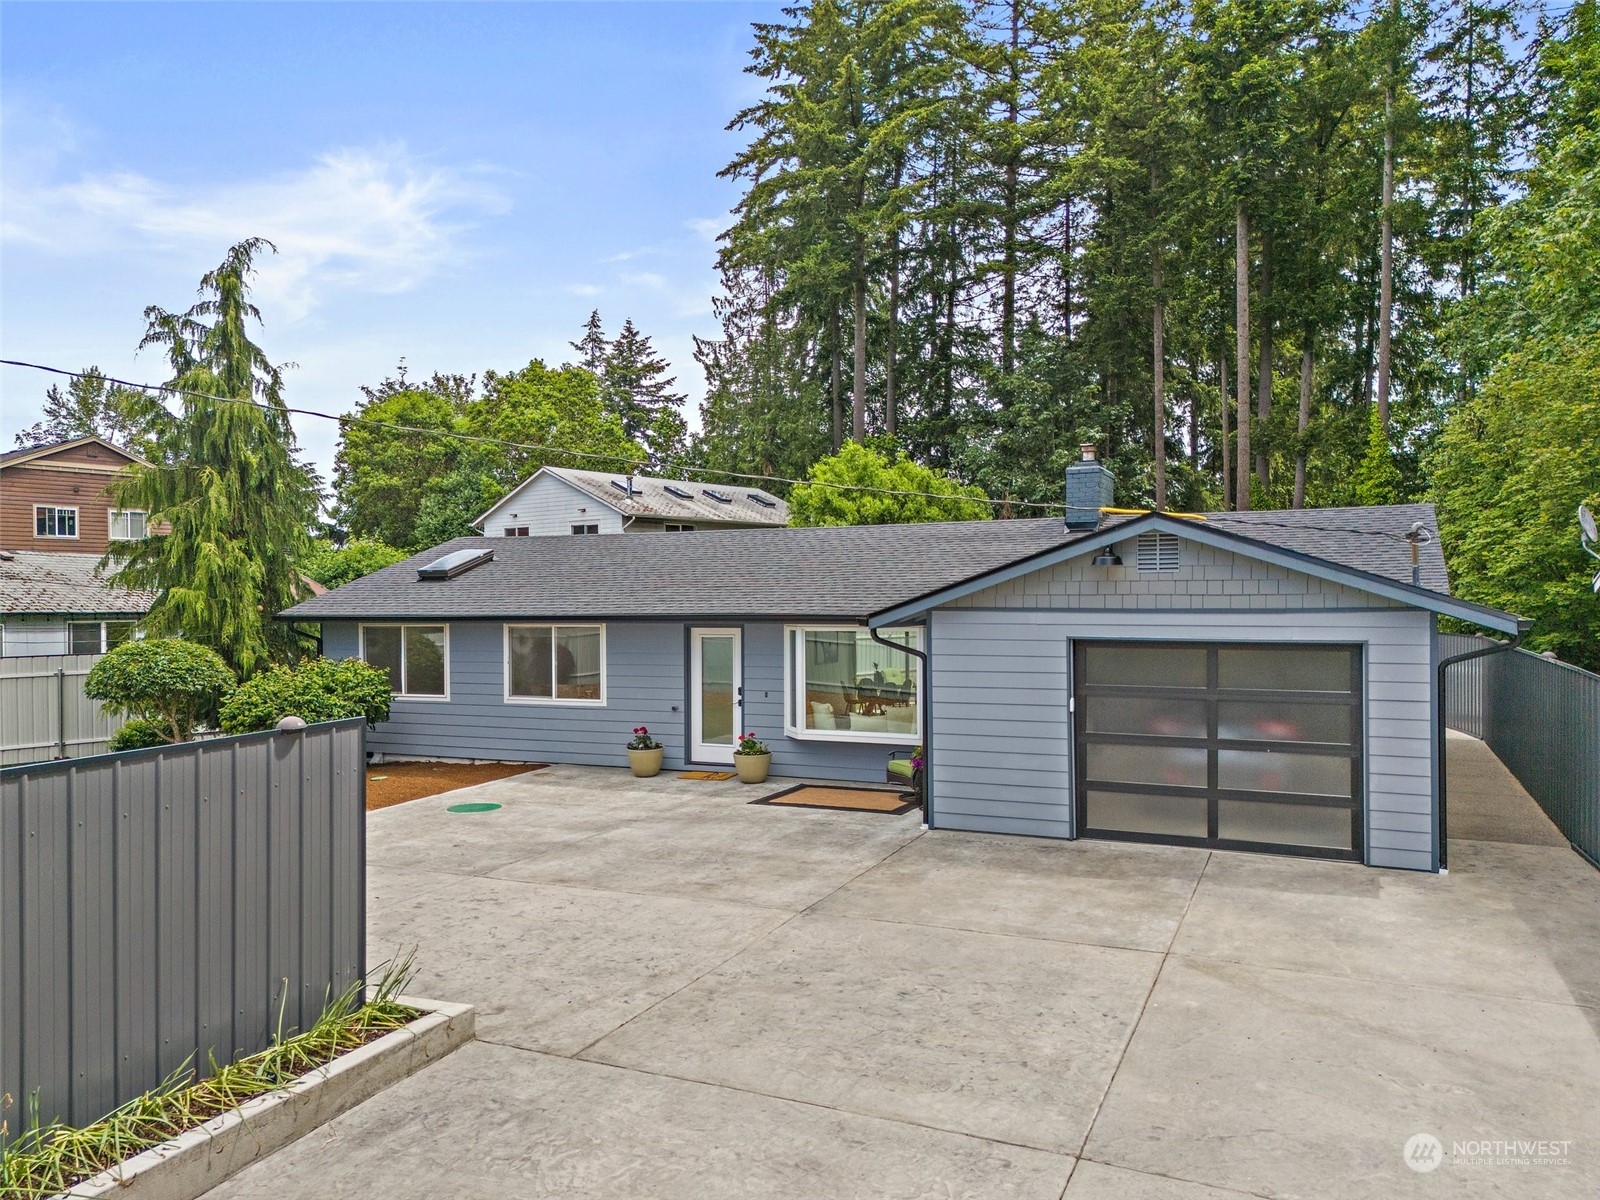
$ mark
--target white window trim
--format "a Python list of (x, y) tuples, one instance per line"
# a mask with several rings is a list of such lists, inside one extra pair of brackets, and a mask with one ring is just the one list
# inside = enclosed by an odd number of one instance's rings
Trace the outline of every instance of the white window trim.
[[(519, 621), (504, 623), (502, 629), (502, 665), (503, 699), (506, 704), (566, 707), (602, 708), (608, 705), (608, 675), (607, 626), (602, 622), (555, 622)], [(510, 631), (516, 628), (548, 628), (552, 630), (552, 648), (554, 644), (554, 630), (565, 628), (598, 629), (600, 634), (599, 672), (600, 680), (600, 697), (594, 700), (554, 697), (537, 697), (513, 695), (510, 691), (511, 674), (510, 651)]]
[(432, 628), (442, 628), (444, 632), (444, 695), (419, 694), (397, 691), (390, 693), (394, 698), (423, 702), (448, 702), (451, 697), (451, 627), (448, 621), (408, 621), (404, 622), (380, 622), (362, 623), (359, 627), (359, 649), (361, 661), (366, 662), (366, 631), (370, 628), (392, 628), (401, 630), (401, 657), (402, 683), (406, 682), (404, 632), (407, 627)]
[[(53, 540), (80, 540), (81, 534), (81, 514), (79, 508), (75, 506), (48, 504), (37, 504), (33, 506), (34, 513), (33, 536), (37, 538), (45, 538)], [(69, 511), (74, 514), (73, 521), (74, 532), (70, 534), (39, 534), (38, 529), (38, 516), (40, 511), (48, 509), (57, 512)]]
[[(797, 634), (805, 632), (868, 632), (865, 626), (844, 624), (785, 625), (784, 653), (785, 736), (791, 739), (809, 741), (915, 746), (922, 743), (924, 691), (922, 660), (913, 655), (904, 655), (912, 664), (916, 686), (914, 721), (916, 733), (901, 734), (884, 731), (816, 730), (805, 728), (797, 719), (795, 704), (797, 696), (797, 679), (800, 669), (796, 661)], [(916, 629), (919, 640), (917, 648), (922, 650), (921, 640), (923, 636), (920, 626), (902, 626), (882, 631), (886, 636), (901, 629)]]
[[(134, 541), (143, 540), (149, 536), (149, 515), (147, 510), (109, 508), (107, 512), (107, 521), (108, 539), (114, 541), (121, 540)], [(137, 514), (145, 518), (145, 533), (136, 538), (118, 538), (114, 532), (115, 519), (120, 515), (130, 515)]]

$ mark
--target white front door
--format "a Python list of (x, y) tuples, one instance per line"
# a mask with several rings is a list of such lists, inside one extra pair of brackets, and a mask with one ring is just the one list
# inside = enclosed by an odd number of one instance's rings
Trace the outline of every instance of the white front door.
[(689, 750), (692, 761), (731, 765), (742, 718), (741, 630), (735, 628), (697, 628), (690, 631), (690, 715)]

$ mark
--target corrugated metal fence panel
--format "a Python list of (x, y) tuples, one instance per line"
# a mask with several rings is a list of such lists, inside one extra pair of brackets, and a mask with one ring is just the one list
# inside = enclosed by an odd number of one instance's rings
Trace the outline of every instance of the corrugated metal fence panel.
[(124, 723), (124, 718), (107, 716), (99, 703), (83, 694), (84, 679), (100, 655), (38, 656), (0, 657), (0, 765), (45, 761), (60, 757), (82, 757), (106, 752), (110, 736)]
[[(1600, 866), (1600, 676), (1520, 649), (1469, 661), (1446, 668), (1446, 722), (1450, 727), (1483, 739), (1578, 850)], [(1442, 658), (1490, 644), (1483, 639), (1441, 634), (1439, 651)]]
[(157, 1085), (186, 1064), (225, 1063), (313, 1022), (328, 1001), (364, 976), (364, 722), (358, 719), (312, 726), (299, 733), (267, 733), (0, 770), (0, 1090), (18, 1099), (6, 1118), (14, 1130), (27, 1124), (29, 1099), (36, 1095), (41, 1118), (84, 1124)]

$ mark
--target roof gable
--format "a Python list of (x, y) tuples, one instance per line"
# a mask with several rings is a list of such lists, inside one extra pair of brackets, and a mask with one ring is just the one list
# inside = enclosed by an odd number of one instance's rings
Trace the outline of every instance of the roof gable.
[[(1098, 552), (1101, 547), (1127, 542), (1145, 532), (1165, 532), (1189, 541), (1392, 602), (1466, 620), (1493, 629), (1515, 634), (1526, 623), (1516, 616), (1449, 596), (1436, 539), (1427, 545), (1429, 563), (1421, 579), (1440, 583), (1441, 588), (1411, 584), (1396, 567), (1396, 555), (1388, 546), (1370, 552), (1370, 564), (1381, 570), (1369, 570), (1247, 535), (1239, 530), (1254, 527), (1274, 537), (1282, 536), (1282, 528), (1294, 528), (1304, 536), (1346, 539), (1338, 545), (1344, 557), (1364, 561), (1352, 548), (1366, 550), (1365, 543), (1401, 539), (1405, 561), (1409, 564), (1410, 548), (1398, 531), (1414, 510), (1432, 518), (1431, 506), (1391, 506), (1385, 509), (1352, 510), (1365, 514), (1369, 527), (1351, 527), (1346, 516), (1351, 510), (1322, 510), (1323, 526), (1305, 518), (1272, 522), (1268, 518), (1287, 514), (1218, 514), (1218, 518), (1178, 518), (1154, 512), (1108, 525), (1081, 542), (1049, 549), (873, 614), (868, 623), (874, 627), (897, 624), (992, 588)], [(1320, 510), (1298, 510), (1313, 515)]]
[[(106, 466), (110, 470), (119, 470), (128, 464), (148, 465), (142, 458), (98, 436), (91, 435), (47, 445), (14, 450), (0, 455), (0, 468), (8, 468), (26, 464), (43, 465), (43, 461), (81, 448), (103, 449), (121, 461)], [(77, 464), (73, 464), (75, 469), (98, 469)]]

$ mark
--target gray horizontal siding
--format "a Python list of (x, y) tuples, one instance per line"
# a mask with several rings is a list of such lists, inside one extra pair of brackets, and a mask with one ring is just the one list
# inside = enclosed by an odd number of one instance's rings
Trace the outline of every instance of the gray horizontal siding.
[(1348, 607), (1266, 613), (1228, 608), (1173, 616), (1150, 610), (1074, 610), (1039, 608), (945, 608), (933, 613), (933, 753), (931, 767), (934, 824), (938, 827), (1061, 836), (1073, 835), (1069, 641), (1075, 639), (1363, 644), (1367, 676), (1365, 723), (1367, 861), (1376, 865), (1432, 869), (1434, 829), (1430, 615), (1403, 608)]
[[(666, 745), (665, 767), (682, 770), (688, 737), (686, 681), (687, 627), (681, 623), (610, 623), (606, 630), (606, 705), (510, 704), (504, 700), (502, 622), (459, 621), (450, 623), (450, 700), (442, 701), (394, 699), (390, 717), (369, 736), (369, 750), (394, 757), (465, 758), (625, 767), (625, 745), (634, 726), (645, 725)], [(773, 775), (867, 782), (883, 781), (890, 744), (837, 743), (789, 738), (784, 733), (785, 664), (783, 626), (774, 622), (743, 626), (745, 710), (741, 723), (773, 747)], [(353, 657), (360, 651), (357, 623), (324, 623), (324, 652), (331, 657)]]
[(530, 536), (571, 535), (572, 524), (597, 524), (601, 534), (621, 533), (625, 529), (621, 514), (582, 490), (555, 476), (544, 475), (522, 486), (504, 499), (485, 522), (483, 531), (486, 536), (500, 537), (507, 526), (529, 526)]

